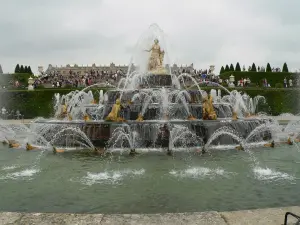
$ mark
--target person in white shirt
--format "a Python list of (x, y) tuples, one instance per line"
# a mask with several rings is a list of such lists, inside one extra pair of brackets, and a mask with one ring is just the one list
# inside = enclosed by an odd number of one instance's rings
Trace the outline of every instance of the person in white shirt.
[(1, 111), (2, 115), (2, 118), (5, 118), (6, 116), (7, 111), (5, 107), (2, 107)]
[(289, 81), (289, 86), (292, 87), (293, 86), (293, 82), (291, 78)]
[(287, 80), (288, 79), (284, 78), (284, 86), (286, 89), (287, 85)]

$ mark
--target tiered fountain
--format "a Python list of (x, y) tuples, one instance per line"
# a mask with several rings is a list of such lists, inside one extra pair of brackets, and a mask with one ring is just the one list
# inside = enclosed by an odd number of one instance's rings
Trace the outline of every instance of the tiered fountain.
[[(247, 95), (235, 91), (231, 92), (219, 85), (226, 95), (222, 98), (221, 91), (212, 89), (209, 94), (202, 90), (195, 79), (190, 74), (182, 74), (178, 76), (172, 74), (167, 63), (168, 56), (162, 31), (156, 25), (152, 25), (148, 31), (142, 36), (137, 45), (135, 53), (131, 61), (126, 78), (122, 79), (116, 89), (107, 90), (105, 94), (102, 90), (98, 90), (99, 96), (99, 104), (95, 101), (91, 89), (95, 90), (98, 85), (94, 85), (81, 91), (75, 91), (63, 96), (56, 95), (55, 113), (56, 119), (50, 120), (39, 119), (36, 123), (55, 125), (57, 130), (61, 125), (65, 130), (65, 126), (78, 128), (83, 131), (92, 142), (97, 146), (109, 144), (110, 148), (158, 148), (162, 142), (156, 140), (163, 131), (169, 131), (169, 147), (173, 149), (177, 147), (189, 148), (202, 146), (208, 142), (216, 144), (232, 144), (233, 136), (216, 135), (214, 140), (210, 139), (213, 133), (223, 127), (230, 127), (239, 136), (243, 138), (258, 126), (266, 122), (263, 118), (249, 116), (254, 113), (257, 103), (262, 97), (257, 97), (253, 100)], [(184, 84), (188, 80), (194, 83), (194, 89), (187, 89)], [(267, 138), (263, 134), (261, 138)], [(132, 67), (133, 63), (137, 66)]]

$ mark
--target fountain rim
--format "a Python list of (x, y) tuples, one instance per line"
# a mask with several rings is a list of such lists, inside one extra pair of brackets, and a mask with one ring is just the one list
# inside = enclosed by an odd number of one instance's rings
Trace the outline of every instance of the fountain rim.
[(130, 120), (126, 122), (115, 122), (100, 120), (93, 120), (89, 121), (79, 120), (70, 121), (58, 120), (52, 120), (48, 119), (36, 121), (31, 122), (34, 124), (49, 124), (58, 125), (62, 124), (73, 125), (71, 124), (78, 125), (87, 125), (91, 124), (98, 125), (121, 125), (142, 124), (178, 124), (182, 125), (183, 123), (186, 124), (198, 124), (209, 123), (213, 124), (218, 123), (228, 123), (246, 121), (264, 121), (268, 119), (256, 117), (251, 117), (253, 118), (246, 118), (234, 120), (231, 118), (219, 118), (216, 120), (205, 120), (201, 119), (195, 120), (146, 120), (142, 121)]

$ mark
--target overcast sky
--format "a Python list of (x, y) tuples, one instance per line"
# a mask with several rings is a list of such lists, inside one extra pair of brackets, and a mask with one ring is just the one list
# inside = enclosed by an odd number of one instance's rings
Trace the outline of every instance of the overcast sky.
[(221, 65), (238, 62), (248, 65), (254, 62), (258, 65), (263, 65), (270, 61), (271, 65), (282, 67), (283, 62), (287, 61), (289, 68), (300, 68), (300, 0), (208, 0), (74, 0), (54, 0), (50, 1), (42, 0), (0, 0), (1, 5), (0, 22), (0, 63), (5, 72), (12, 72), (17, 63), (31, 65), (33, 71), (37, 71), (37, 66), (42, 65), (45, 69), (50, 63), (54, 65), (76, 64), (108, 64), (112, 62), (119, 64), (128, 64), (136, 43), (140, 36), (151, 24), (156, 23), (164, 30), (168, 47), (170, 62), (180, 64), (193, 64), (198, 68), (205, 68), (214, 63), (218, 70)]

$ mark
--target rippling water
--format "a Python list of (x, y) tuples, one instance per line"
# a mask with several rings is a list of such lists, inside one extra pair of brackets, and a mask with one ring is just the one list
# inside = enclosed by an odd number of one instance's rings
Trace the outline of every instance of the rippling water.
[(0, 211), (73, 212), (110, 213), (137, 213), (176, 212), (215, 210), (225, 211), (229, 210), (298, 205), (298, 198), (300, 191), (300, 184), (298, 179), (300, 175), (300, 154), (295, 147), (284, 146), (276, 149), (264, 148), (253, 150), (258, 164), (253, 163), (247, 153), (233, 150), (222, 151), (216, 150), (210, 154), (201, 156), (191, 151), (187, 153), (177, 151), (173, 157), (166, 156), (163, 152), (145, 152), (133, 158), (124, 154), (114, 153), (112, 157), (103, 158), (82, 153), (67, 153), (54, 155), (50, 153), (43, 154), (41, 159), (39, 152), (27, 152), (23, 150), (9, 149), (0, 146)]

